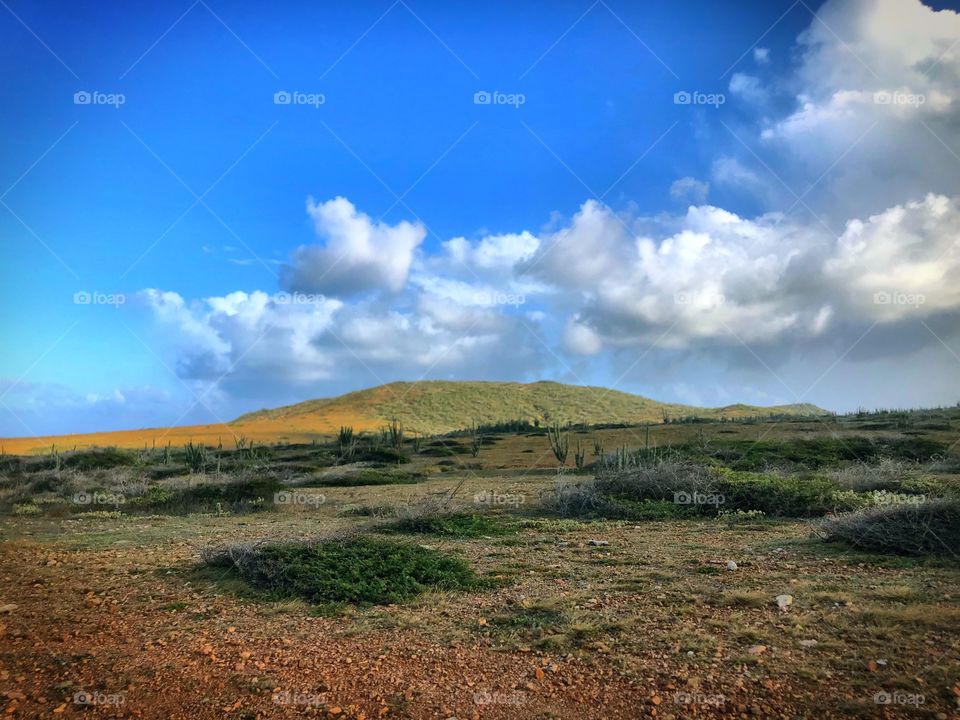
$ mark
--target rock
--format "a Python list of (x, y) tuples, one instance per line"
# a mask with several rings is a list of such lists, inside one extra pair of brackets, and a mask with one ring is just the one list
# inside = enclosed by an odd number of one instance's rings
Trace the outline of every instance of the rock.
[(588, 545), (600, 547), (601, 546), (609, 546), (609, 541), (592, 539), (588, 541)]
[(11, 613), (17, 609), (19, 605), (10, 603), (12, 604), (7, 604), (0, 606), (0, 614)]
[(878, 659), (876, 662), (878, 666), (885, 667), (888, 663), (886, 659)]
[(763, 645), (756, 645), (751, 647), (748, 651), (751, 655), (761, 655), (767, 651), (767, 646)]
[(776, 604), (781, 611), (786, 611), (789, 606), (793, 604), (794, 600), (794, 596), (787, 594), (780, 594), (775, 597)]
[(736, 562), (732, 560), (728, 560), (726, 564), (726, 569), (729, 571), (735, 571), (739, 568)]
[(815, 639), (805, 639), (799, 641), (799, 645), (802, 647), (808, 648), (816, 646), (819, 642)]

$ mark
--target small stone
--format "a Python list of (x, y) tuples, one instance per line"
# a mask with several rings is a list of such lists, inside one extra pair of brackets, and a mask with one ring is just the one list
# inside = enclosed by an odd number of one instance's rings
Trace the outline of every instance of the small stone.
[(808, 648), (816, 646), (819, 642), (815, 639), (805, 639), (799, 641), (799, 645), (802, 647)]
[(753, 655), (761, 655), (767, 651), (767, 646), (763, 645), (756, 645), (749, 648), (748, 652)]
[(786, 611), (789, 606), (793, 604), (794, 600), (794, 596), (787, 594), (780, 594), (775, 597), (776, 604), (781, 611)]
[(726, 564), (726, 569), (729, 571), (735, 571), (739, 568), (736, 562), (732, 560), (728, 560)]
[(596, 540), (592, 539), (588, 541), (588, 545), (600, 547), (601, 546), (607, 546), (610, 544), (609, 541), (601, 540)]

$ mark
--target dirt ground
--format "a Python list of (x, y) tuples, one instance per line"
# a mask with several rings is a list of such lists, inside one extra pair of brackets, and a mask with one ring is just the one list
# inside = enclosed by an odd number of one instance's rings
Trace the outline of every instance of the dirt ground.
[[(4, 518), (0, 527), (0, 693), (9, 718), (59, 717), (201, 718), (640, 718), (958, 717), (960, 695), (960, 568), (945, 562), (881, 558), (843, 550), (818, 542), (805, 522), (781, 522), (732, 527), (714, 520), (579, 523), (572, 521), (515, 517), (507, 534), (473, 539), (418, 537), (415, 541), (462, 556), (497, 585), (481, 592), (428, 594), (408, 605), (364, 608), (324, 617), (303, 602), (259, 602), (231, 582), (196, 570), (203, 548), (237, 540), (310, 535), (370, 520), (337, 516), (347, 504), (400, 502), (412, 492), (443, 491), (461, 480), (444, 475), (414, 486), (324, 488), (324, 503), (245, 516)], [(533, 498), (553, 480), (543, 474), (480, 472), (470, 474), (462, 491), (468, 498), (485, 491)], [(791, 594), (793, 604), (780, 611), (774, 597)]]

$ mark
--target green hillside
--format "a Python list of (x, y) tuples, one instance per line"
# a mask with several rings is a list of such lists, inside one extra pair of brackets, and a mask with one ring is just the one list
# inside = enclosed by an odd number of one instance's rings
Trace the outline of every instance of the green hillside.
[(538, 382), (527, 384), (508, 382), (422, 381), (413, 383), (399, 382), (350, 393), (336, 398), (311, 400), (289, 406), (247, 414), (237, 419), (235, 423), (284, 422), (296, 427), (349, 424), (359, 430), (377, 428), (393, 419), (401, 420), (408, 430), (431, 434), (463, 428), (473, 423), (486, 424), (522, 419), (544, 423), (581, 423), (585, 424), (663, 422), (665, 418), (671, 419), (694, 415), (706, 418), (738, 418), (777, 415), (804, 415), (827, 414), (824, 410), (809, 404), (762, 407), (739, 404), (720, 408), (702, 408), (679, 404), (663, 403), (643, 397), (605, 388), (569, 385), (553, 382)]

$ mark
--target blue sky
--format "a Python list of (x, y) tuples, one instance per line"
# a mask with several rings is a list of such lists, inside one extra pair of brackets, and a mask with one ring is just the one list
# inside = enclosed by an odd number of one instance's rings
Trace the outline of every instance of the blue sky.
[[(958, 399), (955, 294), (947, 287), (958, 155), (956, 13), (907, 0), (875, 3), (831, 0), (826, 6), (773, 2), (646, 4), (608, 2), (494, 3), (468, 8), (430, 2), (320, 4), (194, 3), (116, 6), (11, 2), (0, 13), (4, 97), (0, 221), (5, 263), (0, 305), (7, 340), (0, 361), (0, 434), (23, 435), (227, 419), (245, 411), (404, 378), (552, 379), (617, 387), (661, 399), (699, 403), (811, 401), (840, 410), (862, 405), (955, 403)], [(886, 245), (897, 206), (924, 231), (900, 251), (944, 269), (932, 276), (918, 266), (895, 278), (885, 270), (902, 264)], [(306, 310), (252, 299), (255, 292), (323, 295)], [(880, 91), (924, 96), (921, 104), (860, 102)], [(123, 295), (123, 305), (75, 303), (75, 292)], [(277, 92), (323, 95), (323, 104), (275, 104)], [(476, 104), (476, 92), (522, 95), (522, 104)], [(922, 302), (861, 303), (878, 292), (924, 297)], [(866, 222), (866, 250), (846, 230), (851, 220)], [(892, 145), (910, 149), (911, 163), (876, 151)], [(512, 303), (463, 300), (470, 293), (523, 299)], [(899, 47), (882, 30), (912, 28)], [(848, 294), (850, 276), (863, 277), (862, 297)], [(709, 296), (692, 311), (678, 297)], [(943, 225), (931, 231), (919, 216), (929, 212)], [(679, 92), (700, 93), (690, 105), (675, 102)], [(76, 104), (77, 92), (94, 93), (93, 104)], [(923, 202), (931, 192), (950, 207)]]

